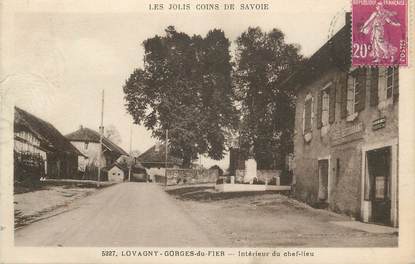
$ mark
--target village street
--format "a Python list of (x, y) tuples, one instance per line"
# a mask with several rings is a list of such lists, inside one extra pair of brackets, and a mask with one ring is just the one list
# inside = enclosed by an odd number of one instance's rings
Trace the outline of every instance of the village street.
[(77, 201), (70, 205), (70, 210), (57, 216), (32, 224), (16, 231), (15, 236), (15, 245), (20, 246), (153, 246), (209, 246), (213, 245), (208, 239), (190, 219), (157, 184), (123, 183), (103, 189), (93, 195)]
[(15, 231), (15, 246), (111, 246), (212, 247), (269, 247), (292, 246), (300, 247), (339, 246), (359, 247), (397, 246), (398, 234), (391, 232), (377, 232), (380, 228), (374, 228), (375, 232), (368, 232), (347, 227), (348, 223), (355, 223), (348, 218), (322, 210), (316, 210), (283, 195), (274, 193), (252, 194), (220, 194), (213, 192), (213, 188), (205, 186), (175, 187), (168, 188), (168, 194), (158, 184), (136, 183), (122, 183), (104, 189), (70, 204), (67, 211), (56, 216), (36, 222)]

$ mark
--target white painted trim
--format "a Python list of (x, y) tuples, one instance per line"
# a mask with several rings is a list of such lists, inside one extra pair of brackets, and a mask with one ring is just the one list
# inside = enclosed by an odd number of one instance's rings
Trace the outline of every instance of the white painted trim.
[[(361, 183), (361, 216), (364, 216), (364, 186), (365, 177), (368, 172), (367, 163), (367, 152), (369, 151), (387, 147), (391, 147), (391, 181), (390, 185), (391, 191), (391, 222), (394, 227), (398, 227), (398, 197), (397, 193), (398, 189), (398, 184), (397, 180), (398, 176), (398, 138), (394, 138), (387, 141), (383, 141), (372, 143), (362, 145), (362, 160)], [(371, 212), (368, 213), (371, 215)]]

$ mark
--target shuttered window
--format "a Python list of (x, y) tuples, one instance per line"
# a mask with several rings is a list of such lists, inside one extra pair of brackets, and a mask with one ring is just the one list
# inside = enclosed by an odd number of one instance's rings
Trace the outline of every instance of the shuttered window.
[(386, 73), (386, 95), (387, 99), (392, 98), (392, 96), (394, 101), (396, 101), (398, 99), (399, 91), (399, 71), (398, 67), (388, 67)]
[(341, 109), (341, 118), (346, 118), (347, 116), (347, 96), (349, 75), (347, 74), (343, 75), (342, 75), (339, 82), (340, 97)]
[(364, 110), (365, 106), (366, 96), (366, 70), (365, 68), (363, 69), (358, 69), (357, 72), (355, 79), (355, 108), (354, 106), (355, 112), (359, 112), (363, 110)]
[(386, 92), (387, 98), (391, 98), (393, 94), (393, 83), (394, 71), (392, 67), (388, 67), (387, 70), (387, 76), (386, 81), (387, 79)]
[(371, 69), (370, 86), (370, 105), (373, 106), (377, 106), (379, 101), (379, 94), (378, 90), (379, 84), (379, 69), (377, 68), (373, 68)]
[(358, 69), (348, 75), (347, 80), (345, 86), (347, 87), (342, 87), (341, 91), (342, 103), (341, 101), (342, 107), (342, 118), (354, 115), (359, 112), (365, 109), (366, 97), (366, 69)]
[(332, 84), (328, 84), (327, 86), (322, 89), (319, 93), (318, 112), (318, 117), (317, 121), (318, 127), (319, 128), (326, 126), (329, 124), (330, 106), (330, 93), (332, 86)]
[(304, 132), (305, 134), (311, 132), (312, 114), (312, 98), (305, 100), (304, 111)]
[(330, 86), (329, 88), (322, 91), (322, 116), (321, 123), (322, 121), (322, 126), (327, 126), (329, 123), (329, 104), (330, 100), (329, 91)]
[(394, 82), (393, 91), (393, 99), (394, 101), (398, 100), (399, 96), (399, 69), (400, 68), (396, 67), (394, 69), (394, 77), (393, 84)]
[(329, 91), (329, 123), (332, 124), (335, 120), (335, 115), (336, 97), (336, 87), (335, 85), (331, 85)]
[(323, 97), (323, 91), (319, 91), (318, 93), (317, 100), (317, 120), (316, 118), (317, 124), (317, 128), (320, 129), (323, 125), (322, 119)]

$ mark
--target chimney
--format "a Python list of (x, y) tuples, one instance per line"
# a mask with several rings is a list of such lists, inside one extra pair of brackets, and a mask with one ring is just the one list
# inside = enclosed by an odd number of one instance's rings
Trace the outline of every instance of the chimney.
[(83, 128), (82, 124), (81, 126), (80, 124), (79, 129), (82, 130)]
[(351, 12), (346, 12), (345, 17), (345, 25), (350, 27), (351, 26), (352, 18)]

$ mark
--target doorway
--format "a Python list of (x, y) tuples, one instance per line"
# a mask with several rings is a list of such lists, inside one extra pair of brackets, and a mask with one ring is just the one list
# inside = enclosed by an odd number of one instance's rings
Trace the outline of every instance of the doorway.
[(367, 152), (368, 176), (368, 183), (367, 190), (372, 202), (372, 221), (380, 224), (391, 225), (391, 215), (391, 147), (385, 147), (373, 150)]
[(329, 164), (329, 160), (327, 159), (320, 159), (322, 160), (318, 160), (319, 182), (319, 187), (318, 198), (320, 202), (327, 202), (328, 200), (328, 192)]

